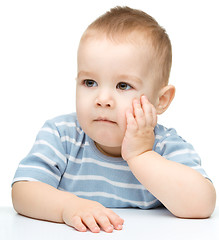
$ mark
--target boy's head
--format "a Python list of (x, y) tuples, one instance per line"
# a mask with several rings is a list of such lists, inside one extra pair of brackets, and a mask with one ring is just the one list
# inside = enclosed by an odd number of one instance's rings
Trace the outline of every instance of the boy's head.
[(133, 9), (126, 7), (116, 7), (107, 12), (94, 21), (93, 23), (89, 25), (87, 29), (83, 35), (81, 41), (85, 39), (93, 36), (98, 37), (105, 35), (108, 39), (113, 41), (116, 43), (128, 42), (144, 47), (150, 47), (151, 52), (150, 61), (150, 71), (158, 85), (163, 86), (168, 85), (169, 76), (171, 68), (172, 60), (172, 52), (171, 43), (169, 38), (164, 28), (159, 25), (156, 20), (146, 13), (142, 11)]
[(131, 9), (127, 7), (116, 7), (100, 17), (89, 26), (83, 35), (80, 42), (78, 52), (77, 100), (76, 102), (78, 119), (83, 130), (95, 141), (98, 146), (106, 152), (113, 154), (118, 155), (126, 128), (126, 123), (125, 114), (126, 110), (132, 106), (132, 102), (134, 98), (139, 98), (144, 94), (156, 108), (158, 114), (163, 113), (168, 107), (173, 98), (175, 90), (173, 86), (169, 86), (168, 82), (172, 59), (171, 44), (169, 38), (164, 29), (160, 27), (154, 19), (142, 11)]

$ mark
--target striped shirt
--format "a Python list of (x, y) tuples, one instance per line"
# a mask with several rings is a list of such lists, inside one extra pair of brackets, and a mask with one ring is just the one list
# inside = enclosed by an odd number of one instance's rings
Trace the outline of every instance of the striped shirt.
[[(14, 177), (13, 182), (22, 181), (40, 181), (48, 184), (60, 190), (70, 192), (80, 197), (92, 200), (97, 201), (106, 207), (138, 207), (144, 209), (157, 207), (162, 204), (134, 177), (126, 161), (121, 158), (110, 157), (103, 154), (97, 149), (93, 140), (86, 135), (80, 126), (75, 113), (72, 114), (63, 115), (47, 121), (38, 133), (36, 140), (30, 152), (20, 163)], [(162, 156), (169, 160), (184, 164), (200, 172), (203, 176), (208, 177), (200, 165), (200, 158), (195, 151), (193, 147), (178, 135), (174, 129), (168, 129), (158, 124), (154, 129), (155, 135), (155, 141), (153, 149)]]

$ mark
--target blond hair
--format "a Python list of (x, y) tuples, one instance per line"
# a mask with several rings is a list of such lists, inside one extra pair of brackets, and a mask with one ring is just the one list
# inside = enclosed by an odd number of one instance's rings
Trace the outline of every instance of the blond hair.
[(148, 39), (153, 49), (152, 65), (151, 63), (154, 78), (157, 78), (162, 85), (167, 85), (168, 83), (172, 62), (172, 49), (170, 40), (164, 28), (161, 27), (156, 20), (146, 13), (145, 12), (127, 7), (115, 7), (98, 18), (92, 23), (90, 24), (82, 37), (82, 40), (91, 31), (102, 33), (106, 34), (108, 38), (115, 39), (120, 39), (128, 36), (134, 33), (138, 33), (140, 37), (142, 37), (144, 42), (148, 43)]

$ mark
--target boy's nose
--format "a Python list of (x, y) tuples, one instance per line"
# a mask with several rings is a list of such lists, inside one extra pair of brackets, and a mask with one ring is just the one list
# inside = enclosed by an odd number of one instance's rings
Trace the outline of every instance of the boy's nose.
[(113, 108), (115, 104), (113, 99), (109, 94), (105, 93), (102, 93), (98, 95), (95, 101), (95, 103), (96, 107), (100, 107)]

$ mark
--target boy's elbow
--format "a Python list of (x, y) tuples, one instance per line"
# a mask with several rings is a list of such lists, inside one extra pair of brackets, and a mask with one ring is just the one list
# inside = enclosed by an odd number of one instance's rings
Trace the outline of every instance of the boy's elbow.
[(188, 210), (183, 212), (174, 214), (175, 213), (173, 213), (176, 217), (180, 218), (191, 219), (204, 219), (209, 218), (212, 214), (214, 210), (214, 207), (212, 206), (204, 206), (206, 207), (202, 207), (198, 208), (198, 207), (192, 209), (188, 209)]
[(194, 208), (194, 212), (193, 214), (194, 218), (209, 218), (212, 214), (214, 211), (216, 203), (216, 192), (214, 187), (212, 183), (207, 179), (206, 179), (208, 187), (204, 193), (204, 194), (201, 198), (197, 200), (196, 208)]
[(197, 199), (195, 202), (193, 198), (193, 204), (187, 205), (188, 206), (184, 208), (184, 211), (178, 214), (173, 214), (176, 216), (180, 218), (187, 218), (202, 219), (209, 218), (212, 214), (214, 211), (216, 203), (216, 192), (214, 187), (212, 183), (208, 180), (208, 191), (206, 191), (204, 195), (201, 194), (202, 196), (195, 198)]
[(24, 190), (24, 186), (23, 181), (19, 181), (21, 182), (17, 182), (13, 184), (11, 193), (12, 201), (13, 206), (16, 212), (21, 214), (23, 213), (23, 209), (25, 205), (28, 205), (26, 204), (25, 203), (25, 195), (26, 197)]
[(188, 217), (184, 217), (187, 218), (200, 219), (204, 219), (209, 218), (212, 214), (214, 210), (215, 206), (215, 204), (208, 204), (210, 205), (202, 206), (198, 207), (194, 209), (193, 210), (192, 208), (190, 213), (188, 213)]

